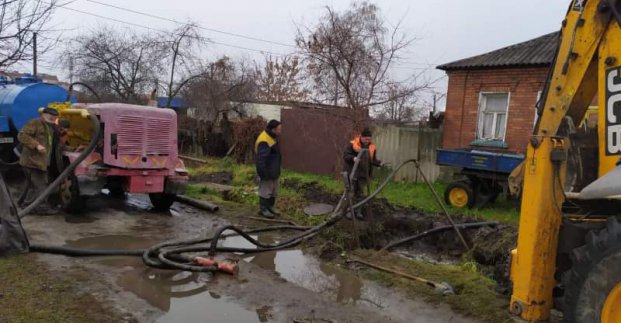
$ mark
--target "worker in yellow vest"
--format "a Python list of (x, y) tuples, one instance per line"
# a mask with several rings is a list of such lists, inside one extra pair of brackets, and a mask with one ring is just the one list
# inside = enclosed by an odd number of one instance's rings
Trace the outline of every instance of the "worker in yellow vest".
[(280, 178), (282, 159), (278, 139), (281, 133), (282, 127), (280, 122), (276, 120), (270, 120), (266, 128), (258, 137), (255, 144), (256, 164), (256, 169), (259, 180), (259, 196), (260, 206), (259, 215), (268, 218), (273, 218), (281, 214), (274, 208), (277, 194), (279, 176)]

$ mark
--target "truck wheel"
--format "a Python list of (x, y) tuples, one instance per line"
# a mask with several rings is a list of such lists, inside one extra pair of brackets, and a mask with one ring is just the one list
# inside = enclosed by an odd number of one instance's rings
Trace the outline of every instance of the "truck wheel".
[(564, 318), (567, 323), (589, 323), (593, 322), (612, 323), (621, 322), (621, 269), (621, 222), (616, 218), (609, 218), (605, 229), (596, 234), (592, 232), (587, 236), (587, 244), (574, 250), (572, 256), (573, 265), (565, 281), (564, 310)]
[(452, 206), (461, 208), (466, 207), (470, 208), (474, 205), (475, 201), (475, 197), (474, 192), (471, 186), (468, 182), (461, 181), (459, 182), (453, 182), (448, 185), (445, 191), (444, 198), (446, 203)]
[(63, 182), (60, 187), (60, 202), (63, 209), (64, 210), (69, 213), (78, 213), (83, 210), (84, 203), (84, 199), (80, 195), (79, 187), (77, 179), (74, 175), (69, 175)]
[(125, 198), (126, 194), (122, 184), (120, 181), (110, 181), (107, 185), (107, 190), (108, 188), (111, 197), (118, 198)]
[(174, 203), (175, 199), (175, 195), (171, 194), (161, 193), (152, 193), (148, 195), (153, 206), (155, 211), (168, 211), (171, 205)]
[(499, 194), (496, 187), (489, 183), (479, 183), (475, 188), (475, 194), (476, 198), (475, 207), (481, 208), (489, 204), (495, 203)]

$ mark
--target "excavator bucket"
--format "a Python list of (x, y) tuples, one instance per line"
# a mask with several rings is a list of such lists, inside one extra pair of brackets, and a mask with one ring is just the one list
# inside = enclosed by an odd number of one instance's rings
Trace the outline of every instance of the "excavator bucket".
[(29, 248), (29, 242), (26, 234), (23, 228), (14, 203), (10, 195), (4, 179), (0, 173), (0, 258), (11, 255), (28, 252)]

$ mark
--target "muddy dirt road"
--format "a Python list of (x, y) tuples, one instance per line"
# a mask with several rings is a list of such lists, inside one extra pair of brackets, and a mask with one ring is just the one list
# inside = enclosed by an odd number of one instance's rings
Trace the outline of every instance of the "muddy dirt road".
[[(40, 259), (49, 265), (51, 270), (59, 271), (70, 277), (89, 277), (75, 280), (80, 289), (95, 296), (99, 300), (121, 313), (127, 322), (211, 322), (215, 323), (274, 322), (411, 322), (429, 323), (436, 322), (476, 322), (452, 312), (446, 305), (434, 305), (406, 298), (397, 291), (361, 279), (354, 273), (324, 263), (300, 250), (286, 250), (255, 255), (240, 262), (240, 274), (236, 277), (219, 274), (215, 276), (185, 272), (157, 270), (145, 267), (139, 258), (115, 257), (77, 259), (51, 255), (38, 255)], [(257, 227), (266, 225), (248, 221), (243, 218), (254, 214), (251, 210), (224, 206), (217, 216), (178, 204), (174, 205), (170, 214), (149, 212), (150, 204), (141, 196), (132, 196), (124, 201), (103, 196), (88, 201), (86, 210), (80, 217), (68, 218), (61, 216), (29, 216), (23, 221), (33, 243), (63, 245), (94, 248), (144, 248), (162, 240), (189, 238), (201, 235), (211, 235), (217, 227), (231, 222), (249, 227)], [(233, 237), (223, 242), (229, 246), (243, 246), (244, 242)], [(267, 235), (257, 237), (260, 241), (270, 243), (283, 237)]]

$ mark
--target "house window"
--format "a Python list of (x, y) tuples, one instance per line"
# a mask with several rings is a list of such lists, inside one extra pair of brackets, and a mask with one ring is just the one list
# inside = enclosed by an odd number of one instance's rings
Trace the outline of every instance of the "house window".
[(509, 93), (481, 93), (479, 110), (478, 133), (478, 139), (483, 140), (504, 140), (507, 120), (509, 101)]

